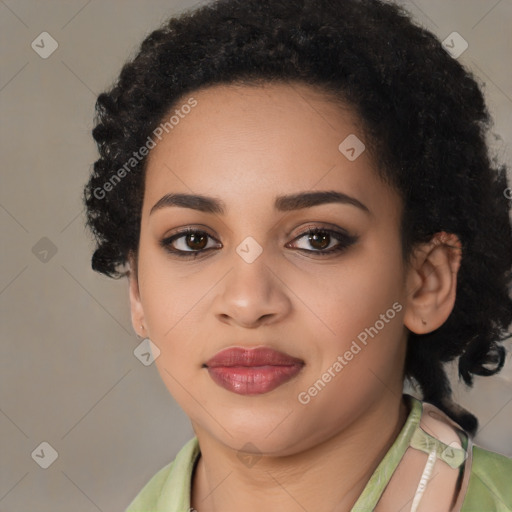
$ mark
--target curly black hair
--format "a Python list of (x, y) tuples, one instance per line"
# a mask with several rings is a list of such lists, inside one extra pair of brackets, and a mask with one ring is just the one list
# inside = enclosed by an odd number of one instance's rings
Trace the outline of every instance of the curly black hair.
[(417, 243), (426, 242), (439, 231), (457, 234), (462, 244), (462, 260), (458, 275), (456, 300), (452, 313), (441, 327), (425, 335), (409, 334), (404, 376), (421, 389), (423, 399), (438, 406), (474, 436), (478, 425), (476, 417), (453, 402), (444, 363), (458, 359), (459, 376), (471, 387), (474, 375), (493, 375), (502, 368), (506, 356), (502, 342), (511, 335), (507, 331), (512, 321), (512, 300), (509, 294), (512, 264), (512, 236), (508, 202), (504, 192), (508, 187), (505, 166), (490, 158), (486, 138), (491, 122), (481, 90), (472, 74), (446, 52), (435, 35), (415, 24), (404, 8), (379, 0), (217, 0), (171, 18), (144, 39), (136, 56), (125, 64), (111, 89), (97, 96), (94, 135), (100, 155), (84, 191), (88, 225), (97, 240), (91, 268), (116, 279), (128, 274), (119, 268), (137, 255), (146, 159), (135, 152), (149, 142), (154, 131), (187, 94), (215, 84), (303, 83), (321, 90), (330, 98), (351, 106), (361, 120), (381, 178), (398, 190), (405, 208), (401, 226), (403, 254), (406, 260)]

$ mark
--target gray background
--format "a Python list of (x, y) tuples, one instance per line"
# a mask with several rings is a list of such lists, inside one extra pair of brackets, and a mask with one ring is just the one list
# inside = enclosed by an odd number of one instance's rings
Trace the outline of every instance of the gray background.
[[(193, 434), (189, 422), (162, 384), (154, 365), (145, 367), (132, 353), (139, 343), (130, 323), (127, 282), (108, 279), (90, 270), (92, 242), (85, 230), (81, 199), (82, 188), (97, 154), (91, 135), (95, 97), (113, 81), (126, 58), (133, 56), (143, 38), (167, 17), (199, 3), (185, 0), (116, 1), (82, 0), (0, 0), (1, 67), (0, 90), (2, 177), (0, 220), (2, 234), (0, 289), (2, 352), (0, 366), (0, 510), (4, 512), (57, 512), (122, 511), (155, 472), (174, 458), (177, 451)], [(444, 40), (453, 31), (459, 32), (470, 46), (459, 58), (485, 85), (484, 89), (499, 138), (491, 141), (498, 157), (511, 163), (512, 76), (510, 72), (512, 0), (421, 0), (403, 2), (417, 20)], [(476, 379), (475, 388), (469, 392), (455, 382), (455, 398), (479, 416), (481, 427), (476, 441), (481, 445), (512, 456), (512, 366), (510, 353), (504, 371), (497, 377)], [(30, 45), (44, 30), (50, 33), (60, 46), (51, 56), (43, 60)], [(44, 440), (58, 452), (58, 457), (48, 469), (42, 469), (31, 455)]]

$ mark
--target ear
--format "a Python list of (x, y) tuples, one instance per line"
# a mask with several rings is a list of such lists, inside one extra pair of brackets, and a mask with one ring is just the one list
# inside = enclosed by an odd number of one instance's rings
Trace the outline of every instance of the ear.
[(456, 297), (457, 274), (459, 269), (462, 255), (462, 248), (459, 238), (453, 233), (440, 232), (435, 234), (428, 243), (420, 244), (414, 251), (410, 266), (407, 272), (406, 281), (407, 296), (405, 302), (404, 324), (411, 331), (417, 334), (423, 334), (433, 331), (438, 328), (446, 321), (453, 309)]
[(132, 326), (137, 334), (143, 337), (147, 335), (145, 325), (143, 308), (140, 297), (137, 269), (137, 261), (135, 255), (130, 254), (129, 259), (129, 268), (128, 276), (129, 284), (129, 294), (131, 314)]

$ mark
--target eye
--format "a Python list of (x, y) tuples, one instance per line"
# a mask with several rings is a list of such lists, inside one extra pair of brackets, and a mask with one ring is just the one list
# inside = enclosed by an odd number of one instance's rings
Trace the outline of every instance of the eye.
[(207, 251), (211, 250), (212, 246), (208, 247), (208, 238), (213, 239), (213, 237), (204, 231), (191, 228), (187, 228), (182, 230), (178, 233), (161, 240), (160, 245), (168, 252), (179, 257), (188, 258), (194, 258)]
[(305, 248), (299, 248), (299, 250), (309, 253), (315, 253), (321, 256), (325, 256), (345, 250), (352, 245), (358, 240), (358, 236), (349, 235), (348, 233), (325, 228), (313, 227), (308, 229), (295, 238), (294, 241), (307, 237), (306, 242), (313, 250)]
[[(171, 236), (167, 237), (160, 241), (160, 245), (168, 252), (181, 258), (195, 258), (213, 249), (222, 247), (220, 243), (205, 231), (188, 227)], [(301, 239), (307, 237), (306, 243), (314, 249), (302, 248), (298, 248), (301, 252), (313, 253), (321, 256), (325, 256), (342, 251), (346, 249), (358, 240), (357, 236), (349, 235), (348, 233), (320, 227), (310, 227), (294, 239), (293, 242)], [(209, 245), (209, 239), (215, 240), (217, 244)], [(286, 246), (294, 248), (291, 243)]]

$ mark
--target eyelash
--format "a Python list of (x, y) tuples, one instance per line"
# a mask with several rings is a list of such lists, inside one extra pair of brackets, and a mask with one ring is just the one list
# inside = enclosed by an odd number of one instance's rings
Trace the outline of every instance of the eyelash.
[[(318, 254), (320, 256), (328, 256), (334, 253), (340, 253), (347, 249), (357, 241), (358, 237), (330, 229), (317, 227), (310, 227), (295, 237), (293, 242), (307, 235), (314, 235), (319, 233), (323, 233), (331, 235), (340, 242), (338, 245), (326, 250), (318, 250), (296, 249), (302, 252)], [(212, 239), (214, 238), (205, 231), (192, 228), (185, 228), (177, 233), (160, 241), (160, 245), (168, 252), (180, 258), (187, 259), (194, 259), (203, 254), (212, 248), (193, 251), (183, 251), (172, 248), (171, 244), (176, 240), (184, 237), (189, 234), (204, 234)]]

